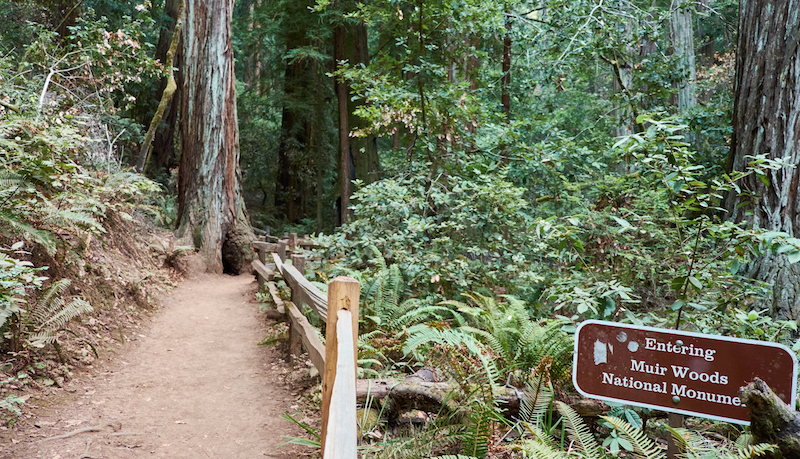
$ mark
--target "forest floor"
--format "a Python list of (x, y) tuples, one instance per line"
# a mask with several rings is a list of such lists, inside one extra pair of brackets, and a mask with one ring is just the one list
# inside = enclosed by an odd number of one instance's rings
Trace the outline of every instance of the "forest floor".
[(280, 417), (285, 411), (308, 423), (318, 425), (318, 412), (304, 413), (304, 406), (314, 385), (305, 368), (292, 370), (284, 360), (284, 351), (275, 345), (258, 345), (265, 337), (281, 335), (283, 324), (269, 322), (253, 300), (254, 283), (251, 275), (239, 276), (196, 274), (160, 298), (160, 307), (133, 330), (112, 358), (102, 359), (78, 372), (61, 389), (33, 396), (26, 404), (31, 414), (11, 429), (0, 431), (0, 459), (70, 459), (163, 458), (178, 459), (225, 458), (298, 458), (310, 454), (307, 448), (287, 444), (284, 436), (302, 437), (302, 428)]

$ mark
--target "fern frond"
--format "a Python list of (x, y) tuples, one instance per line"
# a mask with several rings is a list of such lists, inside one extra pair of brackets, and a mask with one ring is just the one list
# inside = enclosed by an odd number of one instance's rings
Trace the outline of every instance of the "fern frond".
[(523, 396), (521, 403), (520, 409), (521, 421), (538, 426), (542, 421), (549, 408), (554, 396), (552, 385), (546, 383), (541, 375), (536, 375), (530, 379), (526, 384), (526, 391)]
[(438, 330), (422, 324), (409, 328), (410, 335), (403, 347), (404, 354), (412, 354), (422, 361), (422, 357), (416, 352), (419, 348), (428, 344), (438, 344), (450, 347), (463, 347), (471, 357), (477, 358), (481, 364), (481, 368), (474, 369), (481, 372), (473, 376), (485, 376), (487, 384), (493, 388), (497, 383), (500, 374), (493, 359), (486, 355), (480, 342), (472, 335), (460, 329), (448, 329)]
[(710, 458), (733, 459), (749, 459), (759, 457), (767, 453), (775, 451), (779, 448), (775, 445), (762, 443), (754, 445), (751, 444), (751, 436), (745, 433), (739, 437), (734, 444), (721, 444), (717, 441), (707, 439), (697, 432), (681, 428), (667, 427), (682, 452), (678, 456), (683, 459), (699, 459)]
[(557, 401), (556, 404), (558, 411), (561, 413), (564, 424), (571, 437), (578, 444), (578, 450), (596, 456), (601, 449), (593, 435), (581, 417), (573, 409), (563, 402)]
[(637, 429), (622, 419), (612, 416), (600, 416), (610, 424), (632, 444), (634, 452), (648, 459), (664, 459), (666, 456), (663, 450), (659, 447), (639, 429)]
[(49, 311), (54, 313), (46, 320), (40, 323), (40, 327), (50, 329), (56, 329), (60, 328), (73, 319), (84, 313), (92, 312), (94, 310), (89, 303), (82, 299), (78, 298), (73, 300), (66, 305), (63, 299), (59, 299), (53, 303), (53, 307)]
[(773, 444), (760, 443), (745, 448), (739, 449), (738, 448), (734, 456), (734, 457), (738, 459), (748, 459), (761, 457), (769, 453), (775, 453), (779, 450), (778, 446)]
[(24, 235), (26, 238), (43, 246), (50, 256), (56, 253), (56, 244), (53, 234), (49, 231), (37, 229), (29, 224), (22, 221), (19, 216), (14, 215), (7, 212), (0, 211), (0, 226), (4, 222), (17, 233)]
[(11, 170), (7, 169), (0, 169), (0, 192), (4, 192), (7, 190), (13, 190), (21, 187), (27, 183), (24, 177)]
[(537, 436), (533, 438), (523, 441), (521, 445), (527, 456), (525, 457), (539, 459), (565, 459), (570, 456), (565, 452), (554, 448), (542, 441), (543, 437)]
[(464, 438), (464, 451), (472, 457), (483, 458), (488, 455), (489, 442), (492, 432), (491, 416), (486, 409), (478, 409), (471, 412), (469, 426)]
[[(463, 318), (454, 310), (443, 306), (435, 305), (431, 305), (420, 308), (415, 308), (408, 311), (396, 319), (389, 322), (391, 328), (398, 329), (433, 318), (433, 319), (442, 320), (453, 318), (457, 324), (463, 323)], [(406, 300), (413, 302), (408, 304), (409, 308), (421, 302), (418, 300)]]
[(91, 305), (84, 300), (79, 298), (74, 299), (67, 304), (63, 296), (70, 284), (70, 279), (62, 279), (51, 284), (43, 293), (42, 297), (25, 315), (24, 320), (34, 331), (28, 336), (28, 340), (32, 345), (39, 346), (55, 342), (58, 330), (64, 327), (69, 321), (82, 314), (94, 311)]

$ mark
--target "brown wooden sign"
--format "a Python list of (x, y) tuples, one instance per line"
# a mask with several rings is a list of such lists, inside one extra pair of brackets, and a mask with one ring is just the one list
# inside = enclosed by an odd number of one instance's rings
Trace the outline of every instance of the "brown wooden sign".
[(582, 323), (578, 328), (575, 343), (573, 381), (577, 390), (587, 397), (720, 420), (740, 424), (749, 424), (749, 412), (739, 398), (738, 389), (758, 377), (765, 381), (785, 403), (793, 406), (797, 381), (797, 359), (791, 350), (777, 343), (741, 339), (609, 322), (590, 320)]

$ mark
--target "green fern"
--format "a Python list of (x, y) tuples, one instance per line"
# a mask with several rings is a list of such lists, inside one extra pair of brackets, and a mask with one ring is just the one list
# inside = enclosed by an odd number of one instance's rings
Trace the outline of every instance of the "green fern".
[(574, 457), (563, 451), (555, 448), (546, 441), (545, 442), (546, 436), (541, 432), (538, 433), (541, 434), (525, 440), (521, 444), (521, 448), (523, 449), (526, 458), (543, 459), (565, 459), (570, 457)]
[(573, 409), (559, 400), (556, 404), (558, 410), (561, 414), (566, 429), (570, 436), (575, 442), (579, 451), (593, 457), (597, 457), (602, 454), (602, 450), (593, 435), (580, 416)]
[(771, 452), (777, 451), (777, 446), (770, 444), (751, 444), (751, 437), (748, 433), (741, 435), (734, 444), (708, 440), (697, 432), (686, 429), (667, 427), (671, 433), (674, 440), (682, 452), (677, 456), (683, 459), (747, 459), (756, 458)]
[(71, 320), (84, 313), (92, 312), (93, 308), (85, 301), (81, 299), (74, 299), (68, 303), (64, 299), (64, 295), (70, 284), (70, 279), (63, 279), (53, 283), (43, 294), (39, 301), (23, 316), (23, 322), (29, 330), (27, 340), (31, 346), (42, 347), (47, 344), (57, 343), (57, 333)]
[(488, 357), (483, 346), (472, 334), (460, 329), (437, 329), (424, 325), (416, 325), (409, 329), (410, 335), (403, 348), (404, 353), (414, 355), (417, 360), (423, 360), (422, 355), (418, 352), (423, 346), (431, 344), (439, 344), (449, 348), (464, 348), (470, 356), (476, 358), (481, 364), (481, 368), (475, 369), (481, 372), (473, 375), (477, 377), (481, 375), (485, 376), (485, 381), (492, 386), (496, 385), (500, 378), (500, 373), (493, 358)]
[(641, 431), (622, 419), (612, 416), (601, 416), (601, 418), (610, 424), (623, 436), (630, 442), (635, 453), (647, 459), (664, 459), (666, 456), (664, 451), (660, 448), (649, 438)]
[(526, 384), (526, 391), (524, 392), (520, 407), (520, 417), (522, 422), (533, 424), (537, 426), (541, 423), (548, 411), (554, 396), (554, 391), (551, 384), (547, 384), (543, 375), (535, 375)]

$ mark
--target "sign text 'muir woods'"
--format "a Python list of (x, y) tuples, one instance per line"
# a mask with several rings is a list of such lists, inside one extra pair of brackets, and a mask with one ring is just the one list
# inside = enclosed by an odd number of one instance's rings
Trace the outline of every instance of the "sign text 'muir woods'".
[(574, 385), (579, 392), (588, 397), (749, 425), (749, 413), (738, 395), (739, 389), (757, 377), (765, 381), (785, 403), (793, 404), (796, 387), (797, 362), (793, 352), (781, 344), (590, 320), (579, 325), (576, 338), (573, 371)]

